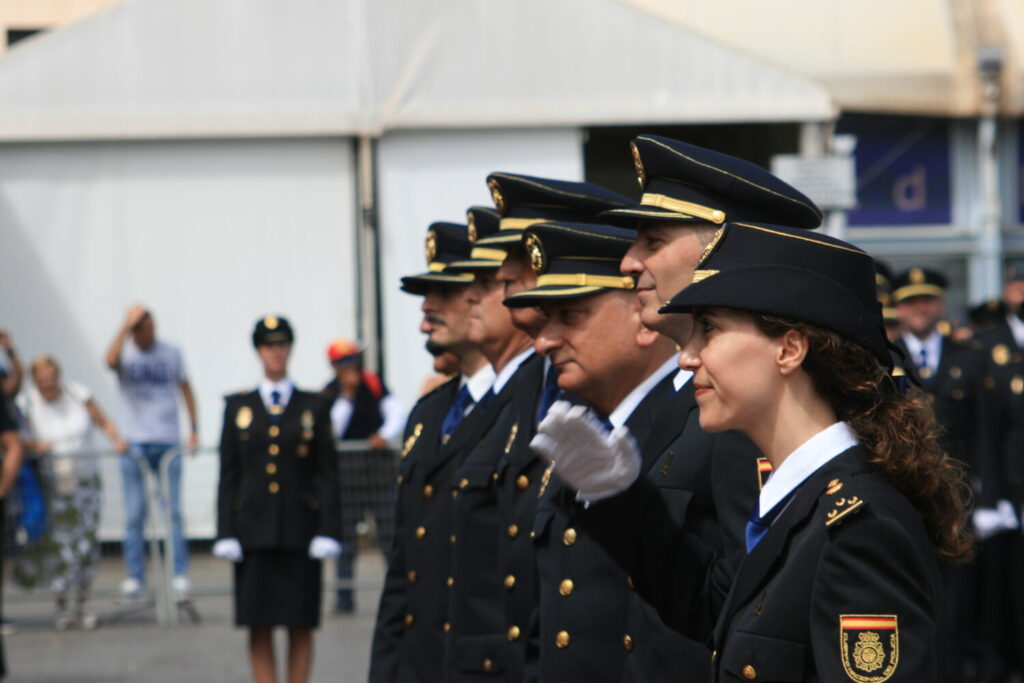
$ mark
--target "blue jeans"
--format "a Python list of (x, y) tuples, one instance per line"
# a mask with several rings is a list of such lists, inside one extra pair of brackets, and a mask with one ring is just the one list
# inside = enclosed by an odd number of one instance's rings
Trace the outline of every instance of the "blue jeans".
[[(136, 460), (129, 453), (120, 457), (126, 518), (126, 525), (123, 552), (127, 575), (145, 584), (144, 534), (147, 512), (147, 503), (144, 474)], [(187, 576), (189, 561), (181, 511), (180, 490), (182, 466), (181, 452), (173, 455), (168, 467), (168, 488), (174, 562), (174, 576)], [(178, 446), (171, 443), (132, 443), (131, 448), (135, 453), (141, 455), (158, 477), (161, 458), (169, 450)]]

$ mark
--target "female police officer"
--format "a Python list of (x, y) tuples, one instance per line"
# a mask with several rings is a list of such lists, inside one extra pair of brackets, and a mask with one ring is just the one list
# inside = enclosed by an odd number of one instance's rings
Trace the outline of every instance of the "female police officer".
[(289, 628), (288, 682), (299, 683), (308, 680), (312, 659), (312, 630), (319, 625), (321, 594), (321, 560), (341, 554), (337, 465), (326, 404), (315, 394), (297, 390), (287, 376), (287, 364), (294, 336), (287, 319), (269, 315), (257, 322), (252, 338), (265, 372), (257, 390), (228, 396), (220, 448), (221, 459), (218, 498), (218, 539), (213, 548), (214, 555), (234, 562), (236, 625), (250, 628), (249, 653), (254, 679), (260, 683), (276, 681), (272, 628), (279, 625)]
[[(679, 363), (692, 372), (701, 426), (708, 431), (739, 429), (748, 435), (774, 467), (746, 526), (747, 554), (718, 559), (692, 535), (666, 519), (628, 519), (642, 493), (643, 477), (621, 495), (591, 505), (583, 522), (630, 571), (639, 590), (680, 630), (697, 632), (717, 621), (710, 638), (715, 681), (932, 681), (937, 673), (932, 659), (939, 596), (938, 556), (958, 561), (969, 553), (970, 541), (964, 534), (961, 470), (941, 450), (929, 405), (918, 391), (903, 394), (888, 372), (892, 365), (876, 298), (873, 260), (853, 245), (802, 231), (752, 224), (727, 224), (706, 251), (690, 285), (662, 310), (695, 314), (695, 332), (685, 341)], [(638, 456), (584, 422), (576, 409), (556, 403), (533, 445), (554, 460), (564, 480), (576, 468), (561, 455), (579, 451), (579, 437), (594, 433), (615, 447), (593, 449), (607, 461), (602, 468), (585, 468), (572, 483), (584, 501), (608, 494), (608, 481)], [(625, 535), (644, 535), (641, 553), (623, 552)], [(559, 449), (559, 441), (575, 440), (576, 449)]]

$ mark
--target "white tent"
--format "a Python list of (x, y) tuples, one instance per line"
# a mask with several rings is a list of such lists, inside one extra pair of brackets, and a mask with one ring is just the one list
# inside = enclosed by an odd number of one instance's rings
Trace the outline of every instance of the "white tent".
[[(404, 0), (130, 0), (78, 24), (22, 42), (0, 59), (0, 269), (16, 295), (0, 297), (0, 326), (11, 329), (25, 355), (51, 351), (113, 411), (115, 382), (100, 362), (125, 306), (140, 298), (154, 309), (162, 333), (183, 345), (200, 401), (203, 444), (214, 444), (220, 427), (220, 394), (254, 384), (257, 366), (247, 345), (249, 327), (262, 312), (282, 312), (294, 320), (299, 335), (291, 370), (299, 385), (315, 388), (327, 378), (323, 349), (331, 336), (358, 334), (357, 301), (368, 278), (356, 278), (360, 199), (376, 185), (383, 293), (369, 308), (382, 308), (388, 382), (399, 396), (411, 402), (428, 365), (417, 330), (419, 300), (397, 292), (397, 278), (423, 268), (422, 235), (431, 220), (461, 220), (469, 204), (490, 202), (483, 178), (496, 169), (567, 178), (582, 176), (582, 126), (601, 124), (826, 120), (836, 113), (826, 92), (811, 83), (612, 0), (522, 0), (514, 4), (459, 0), (428, 4)], [(208, 496), (190, 511), (193, 534), (209, 534), (211, 475), (208, 465), (190, 467), (192, 496)], [(353, 140), (368, 136), (378, 139), (376, 172), (358, 176), (369, 160)], [(106, 521), (118, 510), (116, 494), (110, 496)]]

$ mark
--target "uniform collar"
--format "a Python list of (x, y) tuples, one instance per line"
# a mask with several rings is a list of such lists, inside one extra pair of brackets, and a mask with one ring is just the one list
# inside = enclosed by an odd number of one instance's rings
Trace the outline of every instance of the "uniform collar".
[(264, 405), (268, 408), (273, 405), (271, 392), (276, 390), (280, 392), (280, 405), (287, 406), (294, 390), (294, 383), (288, 378), (275, 382), (263, 377), (259, 385), (258, 390)]
[(607, 418), (614, 428), (624, 425), (638, 405), (654, 387), (677, 367), (676, 355), (675, 353), (630, 392), (610, 414)]
[(815, 435), (790, 454), (778, 468), (774, 470), (761, 490), (759, 500), (759, 515), (763, 517), (815, 472), (837, 456), (859, 443), (857, 437), (847, 422), (836, 422)]
[[(692, 379), (693, 375), (691, 371), (680, 369), (673, 379), (673, 385), (676, 392), (680, 390)], [(672, 360), (676, 360), (674, 356)]]
[(1024, 323), (1018, 315), (1010, 311), (1006, 316), (1007, 323), (1013, 337), (1019, 347), (1024, 348)]
[(495, 380), (495, 373), (492, 366), (488, 363), (471, 376), (462, 375), (460, 386), (463, 385), (467, 386), (474, 403), (478, 403), (481, 399), (493, 385)]
[(501, 392), (509, 380), (515, 373), (523, 362), (524, 362), (535, 352), (532, 345), (511, 359), (496, 376), (493, 383), (493, 390), (496, 395)]

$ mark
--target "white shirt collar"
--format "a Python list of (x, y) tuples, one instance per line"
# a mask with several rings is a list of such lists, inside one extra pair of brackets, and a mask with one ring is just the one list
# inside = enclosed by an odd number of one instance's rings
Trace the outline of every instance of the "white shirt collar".
[(611, 413), (607, 418), (614, 428), (617, 428), (625, 423), (639, 404), (654, 387), (659, 382), (671, 373), (673, 369), (678, 367), (675, 353), (630, 392)]
[(929, 336), (922, 340), (910, 333), (903, 333), (902, 338), (910, 354), (909, 362), (915, 367), (919, 366), (921, 349), (925, 350), (928, 366), (933, 372), (937, 371), (941, 358), (941, 351), (943, 336), (934, 330)]
[(294, 389), (294, 384), (290, 379), (286, 378), (277, 382), (274, 382), (264, 377), (260, 383), (258, 389), (262, 400), (265, 406), (269, 408), (273, 403), (271, 392), (275, 390), (280, 392), (280, 405), (287, 406)]
[(512, 358), (502, 369), (496, 376), (493, 383), (493, 390), (496, 395), (502, 391), (509, 380), (519, 368), (521, 364), (535, 352), (533, 347), (531, 346)]
[(676, 391), (680, 391), (693, 377), (693, 372), (681, 369), (680, 368), (673, 380), (673, 384)]
[(1024, 349), (1024, 322), (1015, 314), (1011, 312), (1006, 315), (1007, 324), (1018, 346)]
[(835, 457), (860, 442), (847, 422), (836, 422), (814, 436), (791, 453), (778, 468), (773, 471), (760, 493), (759, 502), (759, 514), (763, 517), (810, 476)]
[(474, 403), (478, 403), (492, 386), (495, 379), (495, 373), (492, 366), (488, 363), (471, 376), (462, 375), (461, 383), (467, 386)]

